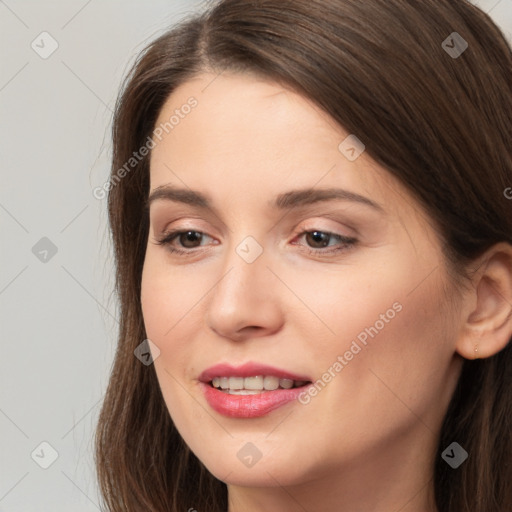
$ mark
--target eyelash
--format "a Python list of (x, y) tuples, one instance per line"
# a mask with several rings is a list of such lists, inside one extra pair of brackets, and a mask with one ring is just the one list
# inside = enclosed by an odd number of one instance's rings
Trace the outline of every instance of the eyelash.
[[(357, 239), (330, 232), (313, 229), (314, 230), (306, 230), (297, 235), (297, 237), (301, 237), (307, 234), (314, 233), (322, 233), (339, 240), (343, 245), (334, 249), (327, 250), (310, 248), (306, 248), (306, 253), (317, 256), (328, 256), (349, 250), (357, 244)], [(170, 245), (173, 240), (181, 235), (189, 232), (198, 233), (204, 235), (205, 233), (191, 229), (187, 229), (185, 230), (176, 230), (165, 233), (156, 243), (161, 246), (165, 246), (168, 251), (175, 254), (182, 255), (189, 254), (195, 251), (198, 248), (187, 249), (189, 250), (178, 249)]]

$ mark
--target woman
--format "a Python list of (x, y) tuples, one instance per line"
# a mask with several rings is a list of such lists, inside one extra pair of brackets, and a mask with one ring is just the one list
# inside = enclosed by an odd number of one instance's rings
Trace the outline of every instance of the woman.
[(118, 348), (97, 431), (96, 456), (101, 491), (109, 511), (309, 511), (494, 512), (512, 510), (512, 205), (508, 191), (512, 185), (512, 52), (502, 33), (482, 11), (463, 0), (328, 0), (225, 0), (167, 32), (150, 45), (135, 64), (117, 104), (113, 133), (114, 153), (108, 203), (117, 267), (117, 287), (122, 311)]

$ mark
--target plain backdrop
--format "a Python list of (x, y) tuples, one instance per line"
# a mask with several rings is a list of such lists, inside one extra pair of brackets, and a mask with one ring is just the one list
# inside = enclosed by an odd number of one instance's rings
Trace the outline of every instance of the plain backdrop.
[[(0, 512), (95, 512), (100, 506), (92, 455), (92, 436), (107, 383), (117, 339), (118, 310), (113, 290), (113, 264), (106, 222), (106, 200), (96, 199), (92, 191), (107, 180), (109, 171), (111, 115), (121, 80), (139, 51), (166, 28), (205, 5), (198, 1), (74, 0), (70, 1), (0, 0), (0, 163), (2, 175), (0, 191), (0, 221), (2, 240), (0, 255)], [(481, 0), (473, 2), (490, 14), (512, 42), (512, 0)]]

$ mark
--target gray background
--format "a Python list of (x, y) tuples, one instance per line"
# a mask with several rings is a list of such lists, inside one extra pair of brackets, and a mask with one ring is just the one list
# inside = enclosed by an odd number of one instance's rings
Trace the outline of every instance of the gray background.
[[(0, 36), (1, 50), (0, 86), (1, 152), (0, 224), (3, 239), (0, 254), (0, 341), (0, 512), (57, 511), (91, 512), (100, 509), (92, 455), (92, 437), (115, 349), (118, 312), (113, 289), (113, 265), (106, 224), (106, 201), (94, 198), (92, 190), (107, 181), (111, 151), (109, 135), (112, 110), (121, 80), (137, 53), (163, 30), (203, 4), (198, 1), (164, 1), (76, 0), (70, 1), (0, 0)], [(492, 16), (512, 42), (512, 0), (481, 0), (473, 1)], [(43, 59), (53, 43), (49, 36), (39, 36), (47, 31), (59, 46), (56, 51)], [(49, 443), (59, 455), (46, 470), (39, 466), (52, 462), (52, 450), (41, 442)]]

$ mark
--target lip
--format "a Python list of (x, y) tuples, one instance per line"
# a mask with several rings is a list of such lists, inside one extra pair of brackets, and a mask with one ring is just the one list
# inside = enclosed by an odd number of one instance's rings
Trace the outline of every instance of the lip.
[(312, 382), (300, 387), (288, 389), (279, 389), (271, 391), (262, 391), (261, 393), (250, 395), (232, 395), (219, 390), (204, 382), (200, 382), (201, 389), (207, 401), (211, 408), (222, 415), (234, 418), (253, 418), (265, 415), (273, 410), (286, 404), (294, 400), (297, 400), (299, 396), (307, 387), (312, 385)]
[(227, 363), (221, 363), (213, 366), (203, 371), (198, 378), (199, 382), (208, 383), (215, 377), (227, 376), (242, 377), (247, 377), (263, 375), (271, 375), (280, 378), (285, 378), (300, 381), (311, 381), (312, 379), (308, 376), (295, 374), (288, 371), (271, 366), (252, 362), (248, 362), (239, 366), (233, 366)]
[[(272, 366), (249, 362), (237, 367), (224, 363), (218, 364), (207, 369), (200, 374), (199, 378), (201, 390), (211, 408), (222, 415), (234, 418), (253, 418), (262, 416), (294, 400), (309, 386), (313, 384), (310, 377), (292, 373)], [(300, 381), (309, 381), (304, 386), (288, 389), (264, 390), (260, 393), (248, 395), (234, 395), (218, 390), (210, 385), (210, 381), (215, 377), (223, 376), (248, 377), (258, 375), (268, 375)]]

